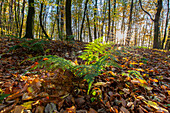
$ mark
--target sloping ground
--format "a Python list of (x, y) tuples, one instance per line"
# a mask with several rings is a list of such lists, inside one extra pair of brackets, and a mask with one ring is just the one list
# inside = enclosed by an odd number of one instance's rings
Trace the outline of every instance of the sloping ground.
[[(48, 72), (45, 70), (35, 70), (41, 73), (38, 74), (30, 73), (22, 74), (27, 70), (36, 65), (36, 62), (25, 62), (21, 64), (22, 61), (28, 58), (38, 55), (51, 54), (60, 56), (73, 61), (77, 58), (78, 52), (84, 49), (84, 43), (76, 42), (69, 43), (58, 41), (51, 41), (44, 46), (46, 51), (36, 50), (33, 51), (23, 46), (13, 51), (8, 52), (9, 48), (22, 42), (23, 40), (7, 38), (0, 38), (0, 90), (1, 94), (0, 99), (1, 102), (0, 107), (1, 112), (10, 112), (19, 113), (20, 111), (38, 113), (43, 113), (44, 112), (49, 113), (53, 112), (58, 113), (95, 113), (116, 113), (120, 112), (125, 113), (147, 113), (152, 112), (163, 113), (169, 113), (170, 107), (170, 51), (136, 48), (128, 48), (126, 52), (121, 55), (116, 56), (118, 64), (122, 67), (122, 69), (110, 66), (100, 75), (96, 77), (90, 95), (87, 95), (87, 90), (88, 84), (80, 78), (76, 78), (69, 70), (64, 71), (61, 69), (52, 72)], [(77, 60), (80, 64), (80, 59)]]

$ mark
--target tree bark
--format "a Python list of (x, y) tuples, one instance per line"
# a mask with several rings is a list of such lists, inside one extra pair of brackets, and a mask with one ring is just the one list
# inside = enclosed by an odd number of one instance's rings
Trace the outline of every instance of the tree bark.
[(170, 9), (169, 4), (169, 0), (166, 2), (168, 2), (167, 5), (168, 9), (166, 19), (165, 28), (164, 33), (164, 37), (162, 43), (161, 49), (165, 48), (164, 47), (165, 39), (166, 41), (167, 30), (169, 19), (169, 11)]
[(72, 36), (72, 32), (71, 21), (71, 1), (73, 0), (66, 0), (66, 10), (65, 8), (66, 12), (65, 11), (66, 15), (66, 40), (73, 40), (75, 39), (69, 36)]
[(131, 28), (132, 18), (133, 4), (133, 0), (131, 0), (131, 6), (130, 10), (129, 21), (128, 26), (127, 35), (125, 43), (126, 46), (129, 46), (131, 37)]
[(169, 50), (170, 48), (170, 28), (169, 26), (169, 30), (167, 42), (165, 48), (167, 50)]
[(34, 17), (35, 13), (34, 4), (34, 0), (28, 0), (29, 5), (27, 18), (26, 25), (26, 36), (25, 34), (24, 38), (32, 38), (33, 40), (34, 37), (33, 33), (34, 23)]
[(95, 5), (94, 18), (94, 39), (97, 39), (97, 35), (96, 22), (97, 10), (97, 0), (95, 0)]
[(49, 39), (49, 37), (46, 32), (42, 23), (42, 15), (43, 7), (43, 3), (41, 3), (40, 16), (39, 14), (40, 26), (41, 28), (43, 33), (45, 34), (45, 37)]
[(89, 38), (90, 42), (92, 42), (92, 38), (91, 34), (90, 23), (89, 18), (87, 13), (86, 16), (88, 26), (89, 34)]
[(87, 4), (89, 0), (86, 0), (85, 5), (84, 11), (83, 18), (80, 31), (80, 40), (82, 43), (82, 33), (84, 25), (85, 17), (86, 16)]
[(110, 12), (111, 8), (110, 7), (110, 0), (108, 0), (108, 9), (109, 7), (108, 16), (109, 22), (108, 23), (108, 27), (107, 40), (105, 41), (108, 41), (110, 37), (110, 23), (111, 25), (110, 20), (111, 22)]
[(20, 29), (19, 36), (20, 38), (22, 35), (22, 30), (24, 18), (24, 14), (25, 4), (25, 0), (23, 0), (23, 5), (21, 13), (22, 13), (22, 17)]
[(143, 9), (142, 5), (141, 0), (139, 0), (140, 6), (143, 11), (147, 14), (148, 14), (150, 18), (154, 23), (154, 35), (153, 48), (155, 48), (159, 49), (160, 47), (160, 42), (159, 37), (160, 33), (160, 29), (159, 25), (160, 15), (162, 8), (162, 0), (158, 0), (157, 3), (157, 11), (155, 15), (155, 18), (153, 19), (150, 13), (149, 13), (145, 10)]

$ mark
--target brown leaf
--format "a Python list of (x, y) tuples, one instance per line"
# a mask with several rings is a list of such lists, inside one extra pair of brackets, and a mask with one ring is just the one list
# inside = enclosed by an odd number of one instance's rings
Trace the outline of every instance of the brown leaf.
[(44, 109), (44, 107), (42, 106), (38, 106), (37, 108), (36, 106), (36, 110), (35, 113), (43, 113)]
[(81, 98), (76, 98), (75, 101), (75, 103), (79, 106), (83, 105), (85, 102), (84, 97), (79, 97)]
[(76, 109), (75, 106), (70, 107), (72, 108), (68, 108), (66, 109), (68, 113), (76, 113)]
[(123, 113), (130, 113), (126, 108), (122, 106), (120, 109)]
[(19, 113), (23, 112), (24, 108), (23, 106), (15, 106), (14, 111), (13, 113)]
[(122, 104), (125, 108), (126, 106), (126, 101), (122, 98), (121, 97)]
[(92, 108), (90, 108), (88, 112), (89, 113), (99, 113), (97, 111)]

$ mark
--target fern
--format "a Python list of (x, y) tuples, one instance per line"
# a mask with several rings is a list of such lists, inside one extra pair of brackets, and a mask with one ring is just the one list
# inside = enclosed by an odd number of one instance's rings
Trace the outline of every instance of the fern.
[[(25, 60), (28, 61), (34, 61), (39, 60), (37, 65), (30, 70), (34, 70), (38, 68), (39, 68), (43, 69), (42, 68), (48, 71), (49, 70), (55, 70), (59, 68), (62, 68), (63, 70), (67, 69), (71, 70), (71, 69), (75, 64), (71, 61), (65, 59), (61, 57), (59, 57), (55, 55), (49, 55), (45, 56), (39, 56), (27, 59)], [(49, 60), (44, 60), (42, 59), (46, 58)], [(22, 63), (25, 61), (21, 62)]]
[[(106, 43), (102, 43), (99, 41), (103, 39), (101, 38), (96, 40), (93, 42), (89, 42), (91, 43), (87, 44), (86, 48), (80, 57), (81, 58), (87, 62), (85, 64), (77, 65), (71, 61), (65, 59), (54, 55), (42, 56), (35, 57), (27, 59), (32, 61), (39, 60), (37, 65), (30, 70), (33, 70), (39, 68), (41, 68), (47, 70), (51, 70), (53, 71), (59, 68), (62, 68), (63, 70), (67, 69), (73, 72), (76, 77), (80, 77), (85, 79), (86, 81), (87, 79), (88, 87), (88, 92), (86, 93), (90, 94), (89, 93), (95, 77), (100, 75), (105, 68), (105, 67), (110, 66), (121, 68), (116, 62), (116, 59), (114, 55), (118, 53), (116, 49), (112, 48), (112, 45)], [(44, 60), (42, 59), (46, 58), (49, 60)]]

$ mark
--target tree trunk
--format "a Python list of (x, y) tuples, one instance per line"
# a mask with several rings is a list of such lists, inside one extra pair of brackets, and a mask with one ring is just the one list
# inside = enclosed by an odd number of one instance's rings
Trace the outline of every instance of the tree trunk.
[(154, 23), (154, 35), (153, 48), (155, 48), (159, 49), (160, 47), (160, 42), (159, 38), (160, 32), (159, 19), (160, 21), (160, 15), (162, 8), (162, 0), (157, 0), (157, 10), (155, 16), (155, 18), (153, 19), (150, 13), (149, 13), (145, 10), (143, 9), (142, 5), (141, 0), (139, 0), (140, 6), (143, 11), (147, 14), (148, 14), (150, 18)]
[(169, 26), (169, 30), (167, 42), (165, 48), (167, 50), (169, 50), (170, 48), (170, 28)]
[(165, 48), (164, 47), (165, 39), (166, 41), (167, 30), (169, 19), (169, 11), (170, 9), (169, 4), (169, 0), (166, 2), (168, 2), (167, 5), (168, 9), (166, 19), (165, 28), (164, 33), (164, 37), (162, 43), (161, 49)]
[(80, 40), (82, 43), (82, 33), (84, 24), (86, 13), (88, 0), (86, 0), (85, 5), (84, 11), (83, 18), (80, 31)]
[(66, 40), (74, 40), (74, 39), (72, 36), (71, 38), (72, 34), (71, 19), (71, 0), (66, 0), (66, 10), (65, 8), (66, 12), (65, 11), (66, 15)]
[(108, 0), (108, 5), (109, 9), (108, 16), (109, 22), (108, 23), (108, 27), (107, 40), (105, 41), (108, 41), (110, 37), (110, 23), (111, 25), (110, 20), (111, 22), (110, 12), (111, 8), (110, 7), (110, 0)]
[(1, 33), (0, 33), (2, 37), (3, 33), (3, 29), (2, 16), (2, 8), (4, 0), (2, 0), (2, 2), (0, 4), (0, 25), (1, 31), (0, 29)]
[(92, 41), (92, 39), (90, 27), (90, 23), (89, 18), (87, 13), (86, 16), (88, 26), (89, 34), (89, 39), (91, 43)]
[(132, 18), (133, 4), (133, 0), (131, 0), (131, 6), (130, 10), (129, 21), (128, 26), (127, 35), (125, 43), (126, 46), (129, 46), (131, 37), (131, 28)]
[(20, 38), (22, 35), (22, 30), (24, 18), (24, 14), (25, 4), (25, 0), (23, 0), (23, 5), (21, 13), (22, 13), (22, 17), (20, 29), (19, 36)]
[(32, 38), (33, 40), (34, 36), (33, 34), (34, 22), (34, 16), (35, 12), (34, 5), (34, 0), (28, 0), (29, 5), (27, 18), (26, 25), (26, 36), (25, 34), (24, 38)]
[(42, 31), (45, 35), (45, 37), (49, 39), (49, 37), (46, 32), (42, 23), (42, 15), (43, 7), (43, 3), (41, 3), (40, 15), (39, 16), (40, 26), (42, 30)]
[(97, 39), (97, 33), (96, 24), (96, 20), (97, 16), (96, 18), (97, 14), (97, 0), (95, 0), (95, 5), (94, 18), (94, 39)]
[(116, 39), (115, 35), (116, 37), (116, 32), (114, 32), (114, 27), (116, 29), (115, 25), (115, 21), (116, 11), (116, 0), (114, 0), (113, 10), (114, 8), (113, 13), (114, 11), (113, 16), (112, 24), (111, 35), (112, 37), (111, 38), (113, 41), (114, 43)]
[[(107, 2), (104, 1), (104, 5), (106, 6), (103, 7), (103, 15), (102, 24), (101, 31), (101, 35), (102, 37), (104, 33), (103, 32), (104, 25), (106, 17), (107, 5)], [(105, 5), (105, 4), (106, 4), (106, 5)]]
[(60, 5), (61, 5), (60, 10), (60, 17), (61, 15), (60, 20), (60, 30), (61, 40), (63, 40), (64, 30), (64, 3), (63, 2), (65, 1), (61, 0)]

